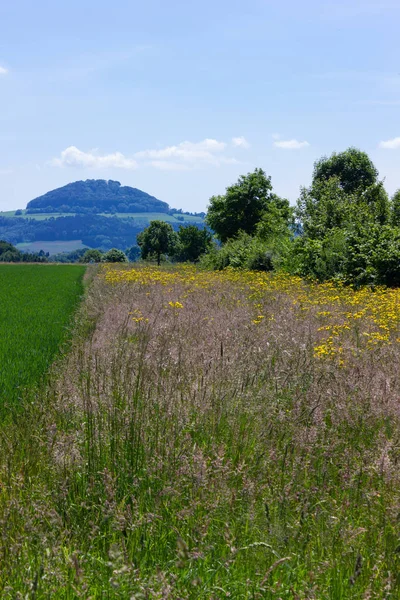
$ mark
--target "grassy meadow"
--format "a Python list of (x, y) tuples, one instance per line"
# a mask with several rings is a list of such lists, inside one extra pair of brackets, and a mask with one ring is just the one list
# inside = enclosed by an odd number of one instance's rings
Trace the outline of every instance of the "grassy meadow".
[[(400, 353), (400, 290), (363, 290), (305, 283), (294, 277), (235, 271), (202, 272), (188, 266), (174, 269), (104, 265), (95, 274), (80, 309), (70, 352), (54, 368), (47, 390), (33, 393), (13, 422), (0, 429), (0, 595), (2, 599), (48, 598), (123, 599), (270, 599), (283, 600), (394, 599), (399, 597), (400, 537), (400, 382), (398, 372)], [(60, 316), (48, 314), (47, 331)], [(6, 321), (18, 320), (19, 312), (13, 309)], [(53, 288), (44, 282), (42, 297)], [(42, 278), (52, 267), (40, 267)]]
[(86, 267), (80, 266), (22, 265), (4, 265), (0, 265), (0, 410), (4, 410), (4, 405), (12, 404), (21, 398), (24, 388), (38, 382), (49, 367), (61, 342), (66, 336), (67, 328), (71, 321), (71, 315), (79, 300), (82, 293), (82, 278)]

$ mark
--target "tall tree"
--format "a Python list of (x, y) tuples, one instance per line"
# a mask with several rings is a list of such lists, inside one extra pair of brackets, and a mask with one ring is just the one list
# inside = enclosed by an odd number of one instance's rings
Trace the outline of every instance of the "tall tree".
[(358, 222), (368, 222), (383, 225), (389, 221), (390, 215), (390, 203), (382, 182), (378, 180), (378, 171), (366, 153), (354, 148), (350, 148), (339, 154), (333, 154), (328, 158), (324, 157), (315, 163), (312, 183), (309, 188), (302, 188), (297, 207), (297, 217), (303, 228), (305, 236), (314, 239), (322, 239), (330, 229), (347, 227)]
[(277, 202), (288, 202), (280, 200), (272, 191), (271, 179), (262, 169), (258, 168), (253, 172), (240, 177), (236, 184), (229, 186), (226, 190), (226, 195), (212, 196), (206, 217), (206, 222), (215, 233), (221, 242), (225, 242), (229, 239), (234, 237), (241, 231), (253, 235), (262, 217), (268, 210), (271, 205), (276, 206)]
[(316, 162), (311, 187), (302, 189), (297, 208), (297, 216), (302, 228), (303, 236), (295, 242), (293, 260), (300, 265), (298, 271), (322, 279), (340, 277), (355, 284), (374, 283), (392, 284), (399, 279), (400, 269), (398, 274), (394, 266), (399, 255), (399, 232), (390, 226), (390, 218), (394, 213), (394, 201), (391, 206), (382, 182), (378, 180), (378, 173), (373, 163), (366, 154), (353, 148), (342, 152)]
[(377, 183), (378, 172), (374, 164), (366, 153), (354, 147), (351, 147), (340, 153), (334, 153), (329, 157), (324, 156), (314, 164), (313, 180), (313, 184), (320, 182), (325, 182), (329, 180), (333, 177), (337, 178), (340, 188), (347, 193), (353, 193), (359, 191), (364, 191), (369, 187)]
[(400, 189), (398, 189), (393, 196), (391, 200), (391, 221), (393, 226), (400, 227)]
[(206, 228), (200, 229), (195, 225), (188, 225), (184, 226), (180, 225), (177, 233), (178, 239), (175, 256), (178, 261), (184, 261), (197, 262), (201, 256), (208, 251), (212, 243), (212, 237), (210, 232)]
[(170, 224), (163, 221), (156, 220), (150, 222), (150, 225), (137, 236), (137, 242), (141, 249), (141, 257), (145, 259), (155, 255), (158, 265), (160, 265), (162, 254), (173, 254), (176, 244), (176, 234)]

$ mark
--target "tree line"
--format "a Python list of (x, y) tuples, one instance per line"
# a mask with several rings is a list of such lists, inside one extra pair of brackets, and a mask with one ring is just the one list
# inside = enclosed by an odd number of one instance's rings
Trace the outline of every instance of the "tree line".
[(270, 177), (260, 168), (240, 177), (238, 181), (226, 189), (226, 194), (211, 197), (205, 221), (209, 229), (182, 227), (176, 233), (168, 223), (154, 221), (137, 237), (142, 259), (156, 259), (159, 265), (162, 259), (198, 261), (205, 267), (219, 269), (228, 267), (267, 270), (281, 269), (294, 274), (319, 280), (335, 280), (355, 285), (372, 284), (400, 286), (400, 189), (390, 199), (375, 166), (367, 154), (355, 148), (350, 148), (343, 152), (319, 159), (314, 165), (311, 186), (301, 188), (300, 196), (295, 207), (291, 207), (288, 201), (274, 193)]
[(21, 252), (14, 246), (10, 243), (4, 240), (0, 240), (0, 262), (47, 262), (48, 258), (48, 253), (46, 254), (43, 250), (37, 253)]

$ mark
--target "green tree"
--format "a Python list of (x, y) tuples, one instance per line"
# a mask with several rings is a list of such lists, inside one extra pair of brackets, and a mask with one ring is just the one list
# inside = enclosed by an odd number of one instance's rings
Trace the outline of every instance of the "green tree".
[(399, 235), (389, 223), (394, 211), (382, 182), (378, 180), (378, 173), (372, 162), (366, 154), (353, 148), (339, 154), (333, 154), (329, 159), (323, 158), (315, 164), (313, 179), (310, 188), (302, 188), (297, 207), (296, 215), (303, 234), (301, 239), (296, 240), (292, 250), (292, 268), (301, 274), (314, 276), (320, 280), (338, 278), (357, 284), (395, 282), (397, 274), (393, 266), (397, 252)]
[(150, 222), (150, 225), (137, 236), (137, 242), (141, 249), (141, 258), (146, 259), (155, 256), (157, 261), (157, 264), (160, 265), (162, 254), (173, 255), (177, 241), (177, 236), (170, 224), (163, 221), (156, 220)]
[(114, 248), (113, 248), (106, 252), (103, 256), (102, 261), (105, 262), (117, 263), (120, 262), (128, 262), (128, 260), (124, 252), (121, 250)]
[(184, 226), (180, 225), (177, 234), (177, 244), (175, 254), (175, 258), (179, 261), (184, 261), (197, 262), (201, 256), (208, 251), (212, 244), (212, 235), (206, 228), (200, 229), (195, 225), (188, 225)]
[(226, 195), (212, 196), (206, 217), (206, 222), (215, 233), (221, 242), (225, 242), (229, 239), (234, 237), (241, 231), (253, 235), (256, 231), (257, 225), (265, 213), (269, 211), (271, 206), (289, 207), (289, 202), (279, 199), (272, 191), (271, 179), (262, 169), (258, 168), (253, 172), (240, 177), (236, 184), (229, 186), (226, 190)]
[(278, 238), (283, 238), (288, 239), (292, 237), (292, 234), (294, 222), (293, 214), (295, 210), (289, 204), (288, 200), (280, 198), (274, 195), (274, 200), (270, 204), (267, 210), (262, 216), (256, 227), (256, 236), (265, 241)]
[(22, 253), (12, 244), (4, 240), (0, 240), (0, 262), (18, 262), (22, 260)]
[(351, 207), (356, 201), (356, 197), (353, 195), (346, 194), (340, 185), (338, 178), (335, 176), (326, 181), (313, 181), (311, 187), (301, 189), (296, 212), (297, 218), (301, 225), (305, 237), (312, 239), (321, 239), (325, 237), (327, 232), (335, 228), (340, 228), (345, 226), (351, 218)]
[[(103, 259), (103, 252), (97, 249), (88, 249), (79, 260), (80, 263), (98, 263), (102, 261)], [(115, 262), (113, 261), (107, 261), (110, 262)]]
[(313, 184), (320, 182), (325, 182), (329, 180), (333, 177), (337, 178), (340, 187), (345, 192), (351, 194), (358, 191), (364, 191), (371, 186), (377, 183), (378, 171), (367, 154), (354, 147), (351, 147), (340, 153), (334, 153), (329, 157), (323, 157), (314, 163)]
[(372, 264), (376, 272), (376, 277), (379, 284), (400, 287), (400, 229), (397, 227), (384, 226), (379, 228), (376, 237), (376, 241), (371, 246)]
[(141, 255), (141, 251), (139, 246), (138, 245), (134, 245), (131, 247), (126, 249), (125, 253), (127, 257), (130, 262), (135, 262), (139, 259)]
[(393, 196), (391, 202), (391, 219), (392, 225), (399, 227), (400, 227), (400, 189), (398, 189)]
[(366, 154), (351, 147), (345, 152), (338, 154), (333, 154), (329, 159), (323, 158), (315, 163), (312, 185), (308, 188), (302, 188), (296, 214), (306, 237), (313, 239), (322, 239), (331, 229), (352, 227), (358, 222), (383, 225), (389, 222), (390, 216), (390, 202), (382, 183), (377, 178), (377, 170)]
[(8, 251), (15, 252), (17, 252), (17, 250), (14, 245), (4, 240), (0, 240), (0, 255)]

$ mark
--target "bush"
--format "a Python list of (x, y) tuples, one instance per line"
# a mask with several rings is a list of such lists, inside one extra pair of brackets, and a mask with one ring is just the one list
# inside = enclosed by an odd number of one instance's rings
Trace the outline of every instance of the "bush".
[[(88, 249), (79, 260), (80, 263), (98, 263), (102, 261), (103, 259), (103, 252), (97, 249)], [(115, 261), (109, 260), (106, 262), (118, 262), (120, 261)]]
[(128, 262), (128, 259), (125, 253), (121, 250), (114, 248), (113, 248), (104, 254), (102, 261), (105, 262), (115, 263), (122, 262)]
[(263, 241), (257, 238), (241, 232), (237, 237), (228, 241), (221, 248), (215, 247), (201, 260), (201, 266), (217, 270), (221, 270), (227, 267), (264, 271), (270, 271), (276, 269), (281, 263), (283, 258), (277, 248), (278, 244), (274, 243), (274, 240)]
[(347, 248), (347, 240), (344, 232), (337, 228), (332, 230), (322, 239), (312, 239), (305, 237), (299, 237), (294, 240), (290, 252), (290, 259), (288, 262), (288, 270), (293, 274), (314, 278), (320, 281), (324, 281), (334, 278), (342, 278), (345, 272), (345, 268)]
[(400, 287), (400, 229), (389, 227), (381, 227), (378, 243), (374, 245), (373, 264), (376, 270), (378, 282), (383, 285), (394, 287)]

